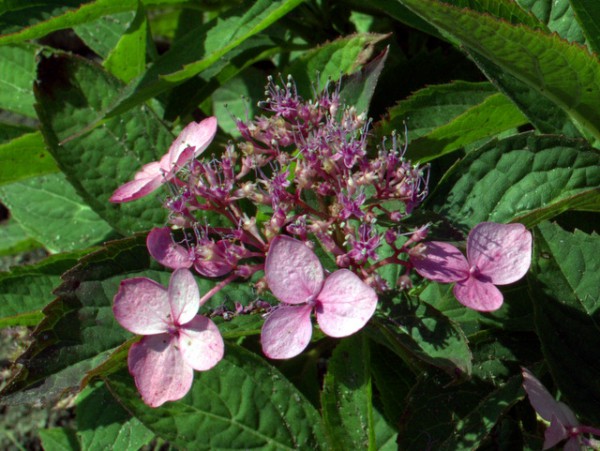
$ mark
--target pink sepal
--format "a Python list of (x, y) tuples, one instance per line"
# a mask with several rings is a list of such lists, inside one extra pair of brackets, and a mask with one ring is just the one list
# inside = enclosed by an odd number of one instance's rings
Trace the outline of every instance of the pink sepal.
[(269, 314), (261, 330), (261, 341), (263, 353), (268, 357), (274, 359), (285, 359), (294, 357), (301, 353), (306, 347), (310, 341), (312, 334), (312, 326), (310, 317), (312, 309), (311, 305), (304, 305), (300, 306), (281, 306)]
[(317, 298), (316, 314), (318, 323), (322, 331), (327, 335), (333, 337), (344, 337), (352, 334), (361, 329), (373, 315), (377, 305), (377, 296), (374, 290), (360, 279), (357, 275), (346, 269), (342, 269), (333, 273), (326, 279), (322, 289)]
[(415, 255), (410, 257), (411, 262), (416, 270), (421, 276), (433, 281), (444, 283), (449, 283), (463, 280), (469, 277), (469, 265), (466, 259), (460, 251), (453, 245), (447, 243), (434, 241), (421, 244), (426, 248)]
[(168, 289), (168, 296), (173, 320), (176, 325), (184, 325), (193, 319), (198, 311), (200, 306), (200, 296), (198, 286), (191, 272), (183, 267), (175, 270), (171, 276)]
[(149, 252), (152, 257), (162, 265), (172, 269), (184, 268), (188, 268), (192, 266), (193, 262), (189, 252), (186, 248), (173, 242), (169, 227), (162, 228), (153, 228), (147, 237), (146, 243)]
[(122, 203), (132, 201), (145, 196), (159, 188), (163, 182), (164, 175), (158, 162), (152, 162), (142, 167), (140, 171), (136, 173), (133, 180), (124, 184), (117, 189), (110, 198), (109, 201), (115, 203)]
[(224, 343), (221, 335), (217, 327), (211, 319), (198, 315), (180, 329), (179, 344), (179, 348), (184, 360), (194, 369), (200, 371), (205, 371), (212, 368), (223, 358), (224, 352)]
[(164, 287), (154, 281), (147, 278), (133, 278), (122, 281), (114, 299), (113, 310), (115, 317), (121, 326), (135, 334), (150, 335), (167, 332), (169, 317), (171, 313), (167, 291)]
[(168, 401), (178, 400), (185, 396), (191, 387), (193, 380), (193, 368), (186, 363), (174, 342), (176, 338), (169, 334), (161, 334), (143, 337), (138, 343), (133, 344), (129, 351), (128, 360), (129, 370), (135, 380), (136, 385), (145, 403), (152, 407), (157, 407)]
[(503, 303), (503, 295), (497, 287), (491, 283), (482, 281), (476, 278), (472, 277), (461, 282), (457, 282), (453, 289), (453, 292), (458, 301), (467, 307), (478, 311), (487, 312), (499, 309)]
[(291, 304), (297, 304), (312, 301), (320, 291), (324, 280), (323, 269), (318, 258), (313, 251), (300, 241), (280, 234), (272, 240), (265, 262), (265, 272), (268, 285), (273, 294), (284, 303)]
[(495, 285), (502, 285), (512, 283), (522, 278), (527, 272), (531, 264), (532, 242), (532, 234), (521, 224), (500, 224), (488, 222), (483, 222), (474, 227), (469, 234), (467, 242), (467, 255), (470, 266), (474, 265), (479, 269), (479, 273)]

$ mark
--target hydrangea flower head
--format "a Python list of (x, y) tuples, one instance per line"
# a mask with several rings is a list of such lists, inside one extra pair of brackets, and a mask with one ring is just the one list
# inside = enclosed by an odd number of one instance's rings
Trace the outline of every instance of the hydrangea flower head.
[(128, 366), (144, 402), (152, 407), (157, 407), (168, 401), (181, 399), (191, 388), (194, 370), (204, 371), (213, 367), (223, 358), (224, 344), (218, 328), (210, 319), (197, 314), (200, 304), (200, 297), (198, 287), (190, 271), (186, 269), (177, 269), (172, 274), (168, 289), (147, 278), (131, 278), (123, 281), (115, 297), (113, 309), (115, 317), (121, 326), (135, 334), (145, 335), (140, 341), (132, 345), (128, 357)]
[(421, 276), (434, 281), (444, 283), (456, 282), (452, 292), (464, 306), (480, 311), (491, 311), (499, 309), (503, 302), (503, 295), (495, 285), (503, 285), (512, 283), (522, 278), (527, 272), (531, 263), (532, 241), (531, 233), (521, 224), (500, 224), (489, 222), (477, 224), (470, 232), (467, 239), (467, 258), (453, 245), (443, 242), (425, 242), (420, 252), (411, 254), (411, 261), (415, 269)]
[(270, 358), (279, 359), (291, 358), (301, 353), (310, 341), (312, 333), (311, 313), (315, 311), (318, 324), (325, 334), (332, 337), (343, 337), (353, 334), (362, 328), (374, 313), (377, 303), (377, 296), (374, 290), (365, 283), (354, 273), (345, 269), (338, 270), (326, 277), (320, 262), (314, 252), (301, 241), (285, 236), (279, 236), (272, 240), (265, 262), (265, 271), (267, 282), (271, 291), (283, 304), (270, 313), (263, 326), (261, 334), (262, 351)]
[(564, 450), (569, 451), (577, 451), (591, 448), (598, 449), (599, 443), (582, 435), (586, 433), (599, 434), (600, 430), (587, 426), (581, 426), (575, 415), (569, 407), (563, 403), (555, 400), (545, 387), (541, 383), (528, 369), (522, 367), (523, 382), (523, 386), (535, 411), (544, 419), (551, 424), (546, 430), (543, 448), (545, 450), (553, 447), (563, 440), (567, 440), (564, 446)]
[(113, 194), (109, 200), (114, 203), (120, 203), (132, 201), (148, 195), (157, 189), (163, 184), (173, 179), (176, 173), (190, 161), (204, 151), (213, 140), (217, 129), (217, 121), (215, 117), (210, 117), (198, 123), (192, 122), (185, 127), (171, 145), (168, 152), (158, 161), (152, 162), (145, 165), (135, 174), (134, 179), (118, 188)]

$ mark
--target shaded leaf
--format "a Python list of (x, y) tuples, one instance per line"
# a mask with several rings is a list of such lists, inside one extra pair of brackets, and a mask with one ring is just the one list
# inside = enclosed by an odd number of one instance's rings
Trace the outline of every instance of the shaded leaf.
[(598, 186), (600, 186), (600, 155), (584, 141), (552, 136), (539, 136), (529, 133), (525, 133), (491, 143), (467, 155), (458, 165), (454, 166), (441, 185), (439, 185), (427, 205), (437, 212), (468, 229), (482, 221), (507, 222), (516, 220), (530, 226), (542, 219), (551, 217), (571, 208), (579, 208), (581, 204), (588, 210), (599, 210)]
[(441, 29), (450, 34), (468, 48), (491, 61), (560, 107), (596, 137), (600, 139), (600, 66), (597, 59), (585, 49), (568, 43), (556, 35), (551, 35), (521, 26), (517, 26), (465, 9), (461, 9), (433, 0), (400, 0), (405, 5)]
[(195, 374), (195, 380), (189, 393), (182, 399), (155, 409), (146, 406), (139, 397), (131, 376), (125, 371), (110, 376), (107, 381), (110, 390), (137, 418), (156, 434), (177, 446), (200, 450), (219, 449), (320, 449), (324, 440), (319, 414), (300, 392), (273, 367), (252, 353), (234, 345), (228, 345), (224, 359), (212, 370)]
[(359, 333), (345, 339), (339, 343), (328, 363), (328, 370), (324, 379), (321, 400), (324, 424), (332, 449), (346, 450), (351, 449), (373, 449), (375, 440), (374, 421), (373, 417), (369, 346), (368, 342), (365, 336)]
[(21, 226), (14, 219), (10, 218), (6, 221), (0, 222), (0, 256), (11, 255), (26, 252), (33, 249), (41, 247), (42, 246), (29, 236)]
[(135, 8), (134, 10), (103, 16), (93, 21), (80, 24), (73, 28), (77, 35), (83, 40), (86, 45), (102, 58), (105, 59), (116, 46), (122, 36), (131, 25), (136, 16)]
[(569, 0), (571, 7), (575, 13), (577, 20), (581, 26), (586, 37), (589, 45), (596, 54), (600, 52), (600, 4), (593, 0)]
[(154, 438), (154, 434), (138, 420), (130, 415), (113, 397), (104, 384), (97, 384), (93, 387), (87, 386), (77, 398), (76, 410), (77, 426), (77, 435), (80, 441), (82, 450), (115, 449), (126, 451), (136, 451), (148, 443)]
[(600, 237), (594, 233), (589, 235), (577, 230), (572, 233), (562, 230), (558, 225), (545, 222), (538, 226), (535, 236), (533, 271), (535, 275), (534, 292), (532, 297), (535, 315), (535, 322), (545, 359), (557, 384), (570, 407), (587, 418), (594, 424), (600, 423), (600, 413), (597, 408), (600, 403), (600, 381), (596, 376), (600, 370), (600, 288), (597, 278), (600, 268), (600, 261), (597, 257), (600, 250)]

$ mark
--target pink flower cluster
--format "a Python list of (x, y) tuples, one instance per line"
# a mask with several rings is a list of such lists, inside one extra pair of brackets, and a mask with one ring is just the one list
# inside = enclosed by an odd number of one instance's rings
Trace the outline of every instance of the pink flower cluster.
[[(265, 278), (256, 283), (258, 291), (267, 287), (281, 303), (271, 308), (262, 327), (261, 344), (266, 357), (283, 360), (298, 355), (311, 343), (313, 313), (322, 332), (331, 337), (346, 337), (363, 328), (375, 312), (378, 301), (377, 292), (410, 286), (409, 273), (413, 268), (424, 277), (440, 282), (456, 282), (454, 292), (461, 303), (479, 310), (495, 310), (502, 304), (502, 295), (495, 285), (510, 283), (522, 277), (528, 269), (531, 252), (531, 236), (522, 225), (480, 224), (469, 235), (466, 260), (457, 248), (442, 242), (421, 243), (427, 235), (427, 225), (405, 234), (400, 232), (399, 226), (385, 230), (377, 222), (383, 220), (397, 224), (423, 200), (427, 192), (428, 169), (410, 164), (394, 139), (380, 144), (376, 152), (368, 152), (370, 123), (362, 115), (340, 103), (339, 89), (322, 91), (315, 101), (303, 101), (291, 81), (282, 88), (270, 80), (264, 109), (271, 114), (247, 122), (237, 121), (243, 141), (229, 144), (216, 156), (202, 157), (218, 131), (215, 117), (187, 125), (159, 161), (147, 164), (128, 182), (114, 192), (111, 202), (129, 202), (152, 193), (166, 183), (170, 188), (164, 204), (169, 213), (169, 226), (153, 229), (147, 236), (147, 247), (153, 258), (173, 271), (168, 290), (146, 278), (124, 280), (114, 300), (115, 319), (126, 329), (144, 337), (130, 348), (128, 367), (145, 402), (152, 407), (183, 397), (191, 387), (194, 370), (205, 371), (217, 364), (223, 355), (223, 341), (216, 325), (206, 317), (196, 314), (204, 301), (238, 278), (247, 279), (264, 269)], [(382, 278), (379, 269), (390, 264), (405, 267), (397, 287)], [(315, 242), (334, 258), (337, 269), (327, 274), (312, 248)], [(191, 268), (200, 276), (219, 279), (213, 288), (201, 298)], [(218, 226), (208, 223), (215, 215), (220, 218)], [(172, 229), (183, 229), (176, 240)]]

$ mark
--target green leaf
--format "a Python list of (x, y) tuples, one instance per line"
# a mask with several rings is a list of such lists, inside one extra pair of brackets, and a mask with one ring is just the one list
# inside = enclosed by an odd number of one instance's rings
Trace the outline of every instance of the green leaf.
[(198, 450), (221, 449), (319, 449), (325, 444), (319, 414), (297, 389), (274, 368), (262, 359), (238, 346), (228, 345), (224, 359), (212, 370), (195, 374), (195, 379), (190, 392), (182, 399), (154, 409), (147, 406), (140, 399), (131, 376), (125, 371), (110, 376), (107, 382), (112, 393), (143, 423), (156, 434), (176, 446)]
[(54, 159), (47, 151), (42, 136), (40, 132), (34, 132), (19, 137), (5, 144), (0, 144), (0, 158), (4, 163), (0, 168), (0, 185), (11, 183), (20, 180), (32, 177), (58, 172), (59, 170)]
[(593, 0), (569, 0), (570, 4), (576, 15), (577, 20), (584, 32), (590, 47), (596, 54), (600, 52), (600, 4)]
[(80, 58), (66, 55), (54, 55), (40, 60), (36, 93), (43, 134), (53, 155), (70, 182), (88, 205), (117, 230), (125, 234), (146, 229), (164, 223), (167, 213), (155, 195), (132, 202), (118, 205), (112, 204), (107, 200), (121, 184), (133, 179), (134, 174), (146, 163), (157, 160), (167, 152), (173, 137), (152, 111), (145, 107), (136, 108), (119, 117), (102, 121), (107, 108), (122, 87), (121, 83), (96, 64)]
[(61, 282), (60, 276), (77, 263), (77, 259), (82, 256), (82, 251), (72, 253), (55, 255), (33, 265), (15, 267), (9, 272), (0, 272), (0, 327), (4, 327), (16, 325), (36, 325), (43, 318), (42, 309), (56, 297), (51, 293)]
[(84, 42), (91, 49), (102, 58), (106, 58), (115, 47), (124, 34), (131, 26), (136, 16), (135, 10), (108, 15), (103, 16), (93, 21), (84, 23), (73, 27), (75, 32)]
[(571, 4), (570, 0), (515, 0), (521, 7), (535, 15), (540, 21), (546, 25), (551, 32), (554, 32), (568, 41), (582, 44), (586, 43), (583, 31), (577, 22), (574, 9)]
[(301, 93), (310, 94), (312, 86), (324, 87), (329, 80), (338, 80), (341, 76), (350, 74), (358, 70), (362, 64), (369, 60), (373, 52), (373, 46), (387, 37), (386, 35), (367, 33), (342, 37), (306, 52), (301, 55), (281, 73), (292, 75)]
[(379, 413), (376, 409), (373, 409), (374, 419), (374, 427), (376, 438), (375, 449), (379, 451), (394, 451), (398, 450), (396, 442), (397, 438), (397, 433), (394, 427), (390, 426), (385, 419), (383, 415)]
[(464, 147), (485, 138), (490, 138), (502, 132), (525, 124), (529, 121), (514, 104), (505, 96), (501, 94), (494, 94), (486, 99), (480, 104), (473, 107), (455, 118), (447, 124), (437, 128), (426, 135), (412, 141), (407, 153), (411, 160), (423, 163)]
[(488, 59), (560, 107), (596, 137), (600, 139), (600, 66), (597, 59), (585, 49), (568, 43), (557, 36), (519, 26), (512, 25), (489, 16), (464, 9), (460, 9), (434, 0), (399, 0), (404, 4), (433, 24), (451, 35), (469, 49)]
[[(490, 83), (478, 83), (458, 81), (453, 83), (431, 86), (420, 90), (388, 110), (387, 117), (378, 123), (376, 127), (377, 136), (389, 136), (394, 131), (403, 131), (406, 123), (409, 142), (416, 140), (447, 124), (481, 104), (487, 99), (498, 93)], [(408, 147), (409, 156), (412, 151), (412, 146)]]
[(154, 434), (137, 419), (129, 414), (115, 399), (110, 393), (104, 384), (100, 383), (92, 387), (88, 386), (80, 394), (77, 399), (76, 409), (77, 427), (77, 435), (80, 441), (82, 450), (112, 449), (126, 451), (136, 451), (148, 443), (154, 438)]
[(104, 61), (104, 67), (111, 73), (121, 80), (127, 83), (142, 73), (145, 69), (146, 63), (147, 43), (150, 37), (149, 34), (148, 22), (145, 10), (140, 0), (134, 20)]
[(5, 122), (6, 118), (2, 118), (0, 121), (0, 144), (4, 144), (9, 142), (16, 138), (28, 133), (31, 133), (35, 131), (32, 127), (25, 125), (18, 125), (13, 123)]
[(483, 221), (505, 222), (518, 221), (530, 226), (545, 218), (549, 218), (569, 209), (580, 208), (596, 211), (600, 210), (598, 191), (600, 184), (600, 154), (583, 141), (553, 136), (539, 136), (529, 133), (525, 133), (491, 143), (469, 154), (458, 164), (454, 166), (429, 200), (427, 206), (467, 229)]
[[(54, 31), (73, 27), (96, 19), (103, 16), (137, 9), (138, 0), (100, 0), (84, 2), (77, 0), (64, 0), (59, 4), (52, 0), (37, 1), (32, 4), (25, 2), (13, 3), (4, 6), (4, 11), (0, 10), (0, 45), (21, 42), (42, 37)], [(188, 0), (145, 0), (144, 5), (168, 5), (184, 3)]]
[(600, 287), (597, 276), (600, 272), (600, 261), (597, 256), (600, 251), (600, 236), (594, 233), (589, 235), (577, 230), (572, 233), (561, 229), (558, 225), (545, 222), (538, 226), (535, 235), (535, 254), (532, 267), (535, 275), (533, 298), (535, 322), (545, 359), (556, 382), (570, 407), (587, 418), (593, 424), (600, 423), (600, 413), (597, 408), (600, 403), (600, 381), (596, 376), (600, 370), (600, 326), (598, 320), (600, 309)]
[(39, 431), (39, 434), (44, 451), (77, 451), (81, 449), (77, 440), (75, 433), (75, 431), (69, 428), (61, 427), (63, 428), (57, 428), (43, 429)]
[(370, 322), (367, 331), (374, 340), (388, 347), (404, 360), (408, 365), (419, 370), (432, 366), (448, 373), (451, 377), (460, 378), (470, 375), (472, 368), (472, 357), (466, 337), (459, 326), (430, 305), (418, 301), (407, 296), (403, 296), (394, 300), (395, 304), (376, 314)]
[(423, 377), (410, 394), (398, 439), (399, 447), (404, 450), (422, 450), (427, 448), (452, 451), (457, 451), (478, 449), (507, 410), (524, 397), (524, 392), (521, 387), (522, 379), (520, 375), (516, 375), (506, 382), (494, 387), (475, 380), (455, 386), (447, 386), (444, 380), (436, 376)]
[(21, 226), (12, 217), (7, 220), (0, 223), (0, 256), (13, 255), (29, 251), (33, 249), (41, 247), (42, 246), (29, 236)]
[(12, 216), (30, 236), (43, 245), (51, 252), (58, 252), (84, 248), (99, 243), (112, 233), (112, 228), (85, 204), (65, 178), (61, 172), (49, 175), (32, 178), (0, 187), (0, 198), (10, 211)]
[(321, 398), (324, 424), (332, 449), (337, 450), (360, 449), (374, 449), (375, 441), (370, 368), (369, 344), (365, 336), (359, 333), (344, 339), (335, 349), (331, 358), (328, 363), (328, 370), (325, 376)]
[[(169, 51), (163, 55), (140, 77), (128, 85), (113, 105), (110, 116), (115, 116), (199, 74), (214, 65), (220, 66), (229, 52), (233, 51), (245, 41), (263, 30), (284, 16), (300, 4), (302, 0), (260, 0), (256, 1), (246, 1), (243, 6), (234, 9), (190, 31), (186, 36), (175, 42)], [(198, 36), (202, 36), (202, 40), (198, 42)]]
[(38, 48), (31, 45), (13, 45), (9, 46), (0, 46), (0, 71), (3, 75), (0, 78), (0, 108), (24, 115), (30, 117), (35, 117), (34, 98), (32, 91), (33, 83), (35, 79), (35, 55)]

